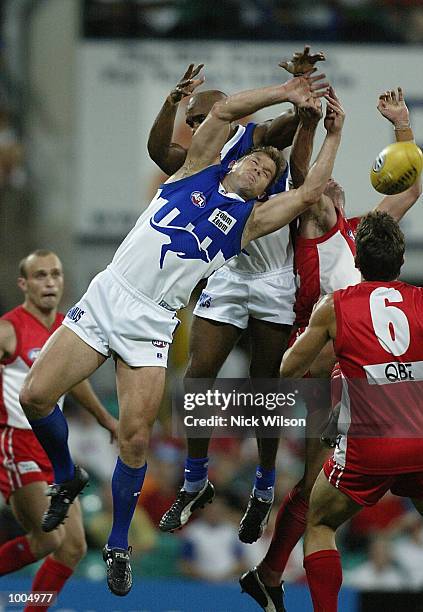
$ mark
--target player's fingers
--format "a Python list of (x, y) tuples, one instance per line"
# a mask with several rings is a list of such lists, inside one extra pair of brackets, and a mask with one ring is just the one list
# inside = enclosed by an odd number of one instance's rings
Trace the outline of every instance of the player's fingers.
[(308, 77), (309, 77), (311, 82), (315, 82), (320, 80), (326, 78), (326, 74), (324, 73), (319, 73), (312, 76), (312, 70), (310, 70), (303, 74)]
[(404, 100), (404, 96), (403, 91), (401, 87), (396, 88), (398, 89), (398, 100), (401, 102), (405, 101)]
[(192, 64), (190, 64), (182, 77), (181, 81), (182, 80), (186, 80), (190, 75), (194, 66), (193, 62)]
[(309, 55), (310, 49), (310, 45), (306, 45), (305, 44), (303, 53), (304, 57), (307, 57)]
[(339, 99), (332, 85), (330, 85), (329, 88), (328, 92), (330, 96), (330, 97), (339, 102)]
[(204, 75), (203, 77), (199, 78), (200, 79), (195, 79), (192, 83), (191, 89), (195, 89), (199, 86), (204, 83), (205, 79)]
[(311, 92), (323, 91), (326, 93), (328, 90), (329, 84), (327, 81), (312, 83), (310, 87)]
[(178, 85), (178, 87), (185, 87), (193, 82), (193, 79), (189, 78), (179, 82)]
[(278, 63), (278, 66), (284, 68), (284, 69), (288, 69), (288, 61), (282, 61)]
[(204, 64), (200, 64), (194, 69), (191, 75), (192, 78), (198, 75), (201, 70), (204, 66)]
[(328, 94), (324, 96), (327, 102), (330, 106), (332, 108), (338, 112), (344, 112), (342, 106), (339, 101), (338, 99), (333, 97)]
[(325, 61), (325, 56), (322, 51), (318, 53), (314, 54), (309, 57), (309, 61), (314, 64), (315, 63), (318, 61)]

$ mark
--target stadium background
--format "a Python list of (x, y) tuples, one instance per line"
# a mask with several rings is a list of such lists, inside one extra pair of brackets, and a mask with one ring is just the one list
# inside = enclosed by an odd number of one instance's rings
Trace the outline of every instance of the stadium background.
[[(91, 277), (109, 261), (117, 245), (149, 201), (162, 177), (145, 150), (148, 131), (165, 97), (190, 62), (205, 63), (206, 88), (218, 88), (228, 93), (286, 80), (277, 63), (308, 43), (328, 57), (323, 67), (344, 104), (348, 116), (334, 175), (345, 186), (348, 209), (353, 216), (376, 205), (379, 196), (369, 187), (368, 170), (375, 156), (393, 137), (391, 126), (376, 113), (377, 94), (400, 84), (404, 90), (417, 140), (423, 143), (423, 8), (421, 0), (341, 0), (287, 3), (276, 0), (178, 0), (101, 1), (57, 0), (2, 0), (1, 9), (0, 91), (0, 308), (2, 313), (22, 300), (16, 285), (17, 262), (33, 248), (53, 248), (63, 260), (67, 282), (62, 309), (71, 305), (85, 289)], [(105, 433), (75, 406), (68, 404), (73, 454), (93, 474), (93, 485), (82, 498), (90, 549), (75, 578), (64, 588), (59, 610), (124, 610), (202, 612), (258, 609), (239, 592), (236, 580), (241, 571), (257, 562), (265, 551), (271, 529), (255, 546), (241, 546), (237, 540), (237, 524), (248, 497), (256, 463), (255, 441), (216, 441), (212, 450), (211, 476), (219, 491), (219, 500), (207, 509), (192, 531), (189, 527), (173, 536), (157, 532), (157, 522), (179, 485), (184, 457), (183, 441), (172, 439), (169, 418), (169, 401), (165, 399), (152, 444), (149, 473), (137, 512), (131, 539), (134, 549), (135, 588), (123, 602), (108, 594), (99, 549), (106, 539), (110, 522), (109, 482), (116, 455)], [(423, 523), (402, 500), (387, 496), (375, 510), (366, 510), (339, 534), (345, 572), (342, 611), (423, 610)], [(420, 201), (402, 223), (407, 236), (407, 258), (403, 278), (421, 285), (421, 266), (423, 214)], [(278, 500), (302, 475), (301, 442), (282, 439), (278, 460)], [(289, 610), (312, 610), (304, 583), (300, 545), (294, 552), (288, 571), (287, 604)], [(191, 308), (186, 308), (171, 357), (170, 380), (181, 377), (185, 364)], [(107, 363), (94, 378), (94, 386), (108, 407), (116, 412), (112, 365)], [(235, 376), (246, 373), (249, 340), (245, 338), (230, 358), (222, 375)], [(28, 590), (33, 567), (17, 575), (2, 577), (1, 592)], [(0, 538), (2, 542), (19, 532), (6, 506), (0, 513)], [(180, 115), (176, 129), (177, 139), (185, 143), (189, 135)], [(201, 553), (195, 552), (199, 531), (208, 545)], [(274, 116), (280, 109), (275, 107), (260, 114), (260, 119)]]

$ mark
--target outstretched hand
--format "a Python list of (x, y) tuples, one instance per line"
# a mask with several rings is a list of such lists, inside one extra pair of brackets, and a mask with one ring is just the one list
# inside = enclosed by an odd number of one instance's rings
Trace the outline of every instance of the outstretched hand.
[(321, 73), (314, 75), (310, 72), (302, 76), (297, 76), (289, 80), (284, 84), (287, 100), (298, 107), (312, 106), (313, 98), (319, 98), (325, 96), (328, 90), (329, 83), (324, 80), (326, 75)]
[(342, 129), (345, 118), (345, 112), (333, 88), (329, 86), (329, 89), (325, 96), (327, 105), (326, 109), (326, 113), (324, 121), (324, 126), (328, 133), (329, 134), (339, 133)]
[(205, 64), (196, 65), (190, 64), (184, 74), (169, 95), (170, 101), (174, 104), (179, 103), (184, 97), (189, 96), (194, 92), (194, 90), (204, 82), (205, 78), (204, 76), (195, 79)]
[(301, 75), (309, 72), (313, 72), (317, 70), (315, 64), (319, 61), (325, 61), (325, 56), (323, 52), (321, 52), (310, 55), (310, 46), (307, 44), (302, 52), (295, 52), (290, 60), (281, 61), (278, 65), (294, 75)]
[(404, 100), (403, 92), (401, 87), (398, 87), (396, 92), (395, 90), (386, 91), (382, 94), (379, 97), (377, 108), (382, 115), (392, 123), (395, 125), (400, 124), (404, 125), (409, 123), (409, 112)]
[(298, 107), (298, 116), (302, 124), (307, 126), (311, 125), (313, 126), (318, 124), (323, 115), (321, 100), (321, 98), (310, 97), (307, 101), (305, 105)]

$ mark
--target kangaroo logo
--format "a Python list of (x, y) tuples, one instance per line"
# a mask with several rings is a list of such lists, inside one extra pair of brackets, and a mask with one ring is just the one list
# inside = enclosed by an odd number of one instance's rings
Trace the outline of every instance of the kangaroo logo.
[(160, 265), (160, 269), (162, 269), (166, 253), (170, 251), (176, 253), (179, 258), (186, 259), (198, 259), (210, 264), (210, 259), (207, 250), (202, 248), (198, 238), (193, 232), (183, 227), (169, 226), (162, 226), (157, 224), (152, 217), (149, 222), (152, 228), (169, 237), (171, 242), (163, 245), (161, 250)]

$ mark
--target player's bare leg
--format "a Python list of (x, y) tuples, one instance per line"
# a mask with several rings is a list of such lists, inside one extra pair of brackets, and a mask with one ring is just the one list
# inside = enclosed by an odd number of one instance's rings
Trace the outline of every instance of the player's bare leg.
[(317, 479), (310, 496), (310, 504), (304, 541), (304, 564), (315, 610), (323, 609), (328, 612), (337, 612), (338, 608), (337, 603), (338, 595), (342, 582), (342, 570), (339, 552), (337, 551), (335, 539), (336, 531), (343, 523), (360, 511), (362, 507), (329, 483), (322, 470)]
[(41, 523), (43, 515), (48, 507), (48, 498), (46, 497), (47, 487), (47, 482), (40, 482), (31, 483), (15, 491), (10, 498), (10, 506), (15, 517), (18, 522), (26, 532), (26, 537), (28, 541), (30, 549), (36, 559), (40, 559), (48, 555), (58, 549), (62, 542), (64, 535), (64, 526), (60, 526), (58, 529), (51, 533), (45, 533), (41, 528)]
[(38, 358), (29, 372), (20, 394), (20, 402), (36, 436), (51, 461), (55, 476), (55, 484), (50, 488), (51, 504), (43, 518), (42, 528), (47, 532), (51, 531), (64, 521), (69, 511), (70, 504), (88, 483), (88, 474), (81, 468), (74, 465), (69, 452), (67, 423), (57, 403), (60, 397), (69, 391), (77, 384), (89, 376), (105, 361), (106, 357), (92, 348), (65, 326), (61, 326), (51, 337), (44, 346)]
[[(259, 460), (256, 470), (256, 478), (246, 511), (240, 522), (239, 535), (240, 540), (246, 543), (252, 543), (261, 537), (269, 518), (274, 498), (275, 470), (275, 464), (279, 441), (279, 437), (261, 438), (257, 437)], [(250, 334), (252, 359), (250, 366), (250, 379), (268, 379), (272, 378), (279, 379), (279, 371), (282, 358), (287, 346), (292, 327), (288, 325), (283, 325), (257, 319), (250, 317), (248, 330)]]
[[(242, 330), (232, 325), (194, 316), (191, 330), (189, 363), (185, 377), (185, 390), (190, 392), (190, 379), (207, 379), (211, 385), (226, 359), (242, 333)], [(209, 438), (187, 438), (187, 456), (185, 468), (185, 481), (183, 487), (179, 492), (174, 503), (161, 519), (159, 526), (161, 530), (171, 532), (187, 523), (193, 511), (211, 502), (214, 496), (214, 488), (207, 478)]]
[[(66, 582), (72, 574), (76, 566), (86, 553), (86, 546), (80, 507), (78, 499), (71, 506), (68, 519), (65, 526), (61, 526), (52, 533), (45, 533), (40, 527), (43, 514), (48, 509), (48, 501), (46, 495), (47, 483), (41, 481), (28, 484), (14, 492), (10, 499), (11, 508), (16, 519), (27, 533), (24, 537), (26, 539), (33, 557), (32, 561), (46, 557), (45, 561), (38, 570), (34, 578), (32, 586), (33, 591), (47, 592), (51, 591), (60, 592)], [(21, 547), (26, 544), (22, 541)]]
[(130, 564), (130, 548), (128, 544), (128, 532), (142, 487), (147, 467), (146, 456), (152, 429), (158, 413), (164, 390), (166, 369), (162, 367), (131, 367), (117, 357), (116, 366), (117, 390), (119, 406), (119, 454), (112, 480), (113, 512), (113, 523), (107, 544), (103, 550), (103, 558), (107, 566), (107, 580), (109, 588), (114, 594), (122, 596), (128, 593), (132, 585), (132, 576)]

